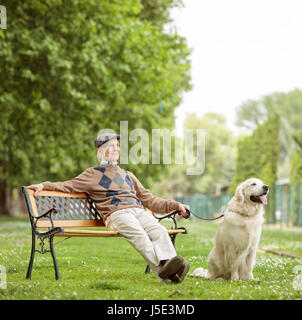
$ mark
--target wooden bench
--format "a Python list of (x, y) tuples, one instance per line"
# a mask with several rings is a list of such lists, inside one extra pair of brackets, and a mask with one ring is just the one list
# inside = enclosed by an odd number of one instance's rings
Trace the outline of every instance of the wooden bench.
[[(95, 206), (94, 202), (85, 193), (81, 194), (74, 194), (52, 191), (43, 190), (35, 198), (34, 191), (25, 187), (21, 187), (25, 198), (32, 230), (32, 243), (31, 254), (28, 268), (26, 278), (30, 280), (33, 266), (35, 252), (44, 253), (50, 252), (52, 257), (55, 271), (55, 276), (56, 280), (60, 279), (57, 262), (55, 257), (53, 237), (64, 237), (67, 239), (73, 237), (122, 237), (117, 231), (107, 231), (101, 217)], [(176, 210), (168, 214), (160, 216), (154, 215), (159, 221), (168, 218), (173, 219), (174, 225), (171, 230), (167, 230), (175, 247), (175, 240), (178, 233), (187, 234), (187, 229), (177, 227), (176, 215), (181, 213)], [(49, 249), (45, 249), (45, 240), (49, 239)], [(40, 250), (36, 250), (36, 241), (40, 240)], [(97, 227), (103, 229), (87, 229), (85, 228)], [(144, 272), (150, 272), (149, 265)]]

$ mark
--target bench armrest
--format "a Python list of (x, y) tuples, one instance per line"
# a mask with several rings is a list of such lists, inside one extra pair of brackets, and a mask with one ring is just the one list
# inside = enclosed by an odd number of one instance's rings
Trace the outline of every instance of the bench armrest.
[[(56, 233), (63, 233), (64, 231), (64, 229), (60, 227), (55, 227), (52, 219), (52, 215), (53, 213), (57, 213), (57, 211), (54, 207), (43, 214), (37, 217), (34, 217), (35, 220), (33, 224), (33, 231), (38, 237), (42, 238), (46, 238), (51, 236), (55, 234)], [(49, 218), (52, 226), (52, 229), (48, 228), (50, 229), (46, 232), (42, 233), (37, 230), (37, 223), (39, 220), (39, 219), (43, 218), (45, 217)]]
[(54, 208), (53, 208), (49, 210), (45, 213), (37, 217), (35, 217), (36, 221), (35, 222), (35, 227), (36, 229), (36, 225), (39, 219), (46, 217), (49, 218), (52, 226), (52, 228), (54, 228), (54, 224), (52, 219), (52, 215), (53, 213), (57, 213), (57, 210)]
[[(172, 219), (175, 218), (176, 214), (181, 215), (181, 212), (179, 210), (175, 210), (165, 215), (160, 217), (154, 214), (153, 214), (155, 218), (159, 220), (160, 221), (167, 218), (171, 218), (172, 216)], [(183, 216), (183, 218), (188, 219), (190, 216), (190, 212), (189, 210), (185, 210), (187, 211), (187, 216)]]
[[(153, 213), (153, 216), (160, 222), (162, 220), (169, 218), (173, 220), (174, 224), (174, 229), (181, 229), (177, 227), (176, 214), (181, 215), (181, 212), (179, 210), (175, 210), (163, 216), (157, 216), (157, 215)], [(186, 209), (187, 213), (187, 216), (183, 216), (183, 218), (188, 219), (190, 216), (190, 211)]]

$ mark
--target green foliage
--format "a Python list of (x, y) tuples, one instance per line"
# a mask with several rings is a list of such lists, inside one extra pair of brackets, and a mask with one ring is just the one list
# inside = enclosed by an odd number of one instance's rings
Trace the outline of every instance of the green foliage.
[(291, 164), (291, 173), (290, 175), (291, 191), (290, 195), (292, 204), (291, 209), (291, 217), (295, 224), (299, 223), (298, 219), (299, 215), (302, 211), (302, 198), (301, 194), (302, 194), (301, 190), (302, 184), (302, 130), (300, 133), (294, 137), (296, 144), (295, 152), (293, 154)]
[(277, 92), (264, 96), (258, 100), (248, 100), (239, 107), (237, 111), (237, 117), (236, 124), (240, 127), (252, 130), (256, 129), (261, 124), (265, 122), (268, 118), (278, 114), (281, 120), (280, 129), (280, 151), (278, 169), (278, 178), (281, 179), (288, 178), (290, 174), (290, 164), (293, 150), (295, 150), (293, 136), (297, 135), (300, 132), (302, 120), (302, 90), (296, 89), (286, 93)]
[(302, 90), (296, 89), (295, 90), (285, 93), (276, 92), (265, 96), (258, 100), (248, 100), (241, 105), (237, 110), (237, 117), (236, 124), (240, 127), (248, 128), (253, 130), (257, 128), (259, 124), (264, 123), (267, 119), (275, 114), (279, 114), (281, 119), (282, 124), (284, 124), (291, 133), (300, 131), (302, 119)]
[(242, 137), (238, 142), (238, 146), (237, 169), (233, 185), (229, 192), (234, 192), (237, 185), (241, 182), (251, 177), (257, 177), (262, 180), (268, 185), (272, 186), (276, 180), (276, 176), (279, 151), (279, 137), (280, 119), (278, 115), (275, 116), (268, 119), (265, 123), (258, 126), (251, 136)]
[(158, 26), (162, 26), (168, 22), (170, 22), (169, 11), (172, 7), (178, 7), (182, 5), (183, 5), (182, 0), (141, 0), (142, 7), (143, 7), (139, 14), (140, 19), (145, 19), (149, 20), (152, 24), (154, 24)]
[[(126, 119), (129, 123), (129, 130), (138, 127), (149, 130), (154, 127), (172, 128), (174, 124), (174, 109), (179, 105), (181, 92), (190, 88), (190, 64), (188, 59), (189, 53), (185, 40), (177, 34), (168, 34), (163, 32), (161, 27), (152, 23), (152, 16), (144, 20), (139, 14), (146, 10), (146, 1), (105, 0), (101, 1), (80, 0), (31, 0), (24, 2), (10, 0), (0, 3), (6, 6), (8, 14), (8, 28), (1, 33), (0, 44), (0, 106), (1, 112), (0, 141), (0, 179), (12, 187), (48, 180), (52, 181), (69, 179), (88, 167), (96, 164), (96, 157), (92, 142), (100, 129), (110, 128), (119, 132), (119, 122)], [(150, 166), (145, 170), (129, 165), (128, 169), (134, 171), (139, 177), (151, 175), (158, 176), (160, 172), (159, 166)], [(157, 113), (160, 102), (165, 106), (162, 114)]]
[(291, 168), (291, 174), (290, 179), (291, 183), (293, 183), (302, 182), (302, 132), (301, 130), (298, 136), (297, 134), (294, 138), (296, 143), (295, 153), (293, 154)]
[[(196, 164), (190, 166), (185, 160), (183, 165), (177, 164), (169, 166), (166, 172), (166, 177), (163, 182), (156, 186), (157, 190), (168, 193), (172, 196), (178, 196), (198, 194), (212, 194), (220, 193), (221, 189), (228, 186), (233, 177), (235, 172), (236, 140), (233, 134), (227, 125), (225, 116), (215, 113), (208, 113), (199, 118), (194, 114), (188, 114), (185, 123), (185, 129), (192, 129), (194, 134), (194, 144), (193, 148), (195, 158), (197, 146), (196, 130), (200, 129), (205, 130), (205, 171), (199, 175), (187, 175), (186, 170), (191, 167), (196, 167)], [(184, 144), (188, 143), (184, 137), (183, 141), (179, 140)]]
[(233, 182), (232, 186), (229, 190), (229, 194), (233, 194), (238, 184), (251, 177), (255, 177), (260, 179), (270, 186), (270, 190), (268, 206), (266, 210), (267, 214), (266, 221), (269, 223), (274, 221), (274, 186), (277, 179), (277, 168), (279, 153), (279, 142), (280, 120), (280, 116), (276, 115), (274, 117), (270, 117), (266, 122), (258, 126), (251, 136), (242, 137), (238, 142), (237, 170)]
[(236, 140), (230, 129), (228, 128), (225, 116), (217, 113), (207, 113), (200, 119), (193, 114), (187, 116), (185, 123), (185, 129), (195, 129), (193, 130), (201, 129), (205, 130), (206, 134), (205, 155), (205, 172), (199, 176), (186, 176), (186, 177), (190, 183), (190, 187), (187, 191), (187, 194), (201, 193), (214, 194), (220, 191), (220, 188), (228, 186), (233, 177), (235, 170), (236, 144)]

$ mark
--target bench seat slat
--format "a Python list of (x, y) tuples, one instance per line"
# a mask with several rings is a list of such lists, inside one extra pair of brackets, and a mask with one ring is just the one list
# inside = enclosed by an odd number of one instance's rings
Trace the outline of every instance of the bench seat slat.
[[(68, 229), (64, 229), (64, 233), (60, 233), (56, 234), (56, 236), (67, 237), (113, 237), (121, 237), (121, 235), (116, 231), (108, 231), (100, 230), (102, 231), (94, 230), (82, 230)], [(178, 230), (167, 230), (169, 235), (180, 233), (185, 233), (185, 230), (181, 229), (176, 229)]]
[(80, 230), (64, 229), (64, 233), (59, 233), (55, 235), (58, 236), (63, 236), (82, 237), (121, 237), (121, 235), (116, 231), (110, 231), (100, 230), (102, 231), (94, 230)]

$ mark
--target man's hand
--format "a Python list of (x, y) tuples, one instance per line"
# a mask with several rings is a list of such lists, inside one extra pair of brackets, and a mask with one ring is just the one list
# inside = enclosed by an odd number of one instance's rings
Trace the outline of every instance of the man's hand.
[(36, 184), (28, 186), (29, 189), (31, 189), (35, 190), (34, 196), (37, 196), (39, 192), (43, 190), (44, 187), (42, 183), (38, 184)]
[(180, 211), (182, 216), (184, 216), (184, 217), (188, 215), (188, 213), (186, 211), (187, 208), (189, 210), (190, 209), (189, 205), (186, 205), (179, 203), (179, 206), (177, 210), (178, 210)]

